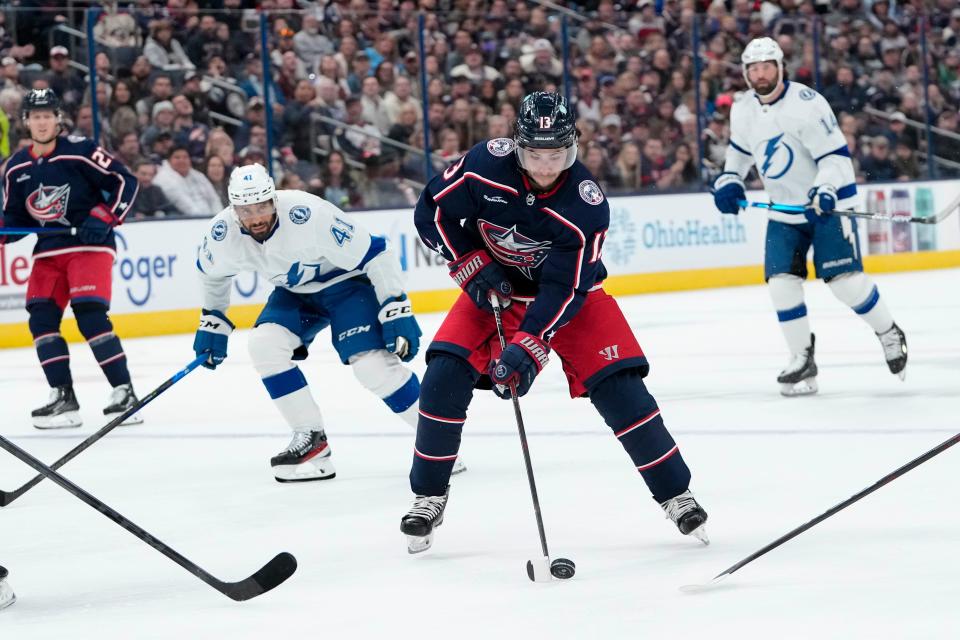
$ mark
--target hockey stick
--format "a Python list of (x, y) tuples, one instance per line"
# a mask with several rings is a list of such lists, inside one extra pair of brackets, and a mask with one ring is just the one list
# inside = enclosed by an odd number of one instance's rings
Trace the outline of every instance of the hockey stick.
[(949, 439), (887, 475), (882, 478), (872, 485), (831, 508), (808, 522), (794, 529), (715, 576), (709, 583), (698, 585), (686, 585), (681, 587), (681, 591), (694, 592), (708, 589), (716, 585), (721, 581), (741, 568), (839, 512), (932, 458), (960, 442), (960, 432)]
[[(960, 206), (960, 195), (935, 215), (926, 217), (908, 216), (858, 211), (834, 210), (832, 214), (848, 217), (863, 218), (873, 220), (889, 221), (905, 223), (930, 224), (937, 224), (953, 214)], [(759, 202), (749, 202), (745, 200), (739, 200), (738, 204), (744, 208), (751, 207), (789, 213), (803, 213), (811, 207), (800, 205), (793, 205)]]
[(93, 508), (218, 591), (236, 601), (245, 601), (267, 592), (281, 584), (293, 574), (297, 567), (296, 558), (287, 552), (280, 553), (250, 577), (237, 582), (225, 582), (218, 579), (107, 505), (8, 440), (0, 436), (0, 448), (4, 449), (49, 479), (80, 500)]
[[(526, 567), (528, 576), (532, 581), (539, 582), (549, 581), (551, 575), (561, 579), (568, 579), (574, 575), (574, 563), (567, 559), (559, 558), (555, 561), (551, 562), (549, 555), (542, 516), (528, 444), (517, 393), (516, 384), (512, 381), (509, 385), (524, 458), (525, 466), (536, 518), (543, 559), (535, 565), (533, 561), (528, 560)], [(493, 308), (497, 331), (502, 351), (506, 349), (505, 331), (503, 325), (500, 300), (495, 293), (490, 295), (490, 301)]]
[(27, 235), (31, 234), (46, 235), (69, 235), (73, 236), (77, 235), (77, 227), (68, 227), (50, 228), (46, 227), (30, 228), (14, 228), (16, 227), (6, 228), (0, 227), (0, 236), (9, 235)]
[[(207, 358), (209, 354), (202, 354), (142, 399), (135, 405), (127, 410), (96, 432), (88, 437), (49, 467), (54, 470), (58, 469), (74, 458), (128, 418), (140, 410), (146, 405), (198, 366)], [(0, 507), (5, 507), (43, 480), (45, 476), (41, 473), (13, 492), (0, 490)]]

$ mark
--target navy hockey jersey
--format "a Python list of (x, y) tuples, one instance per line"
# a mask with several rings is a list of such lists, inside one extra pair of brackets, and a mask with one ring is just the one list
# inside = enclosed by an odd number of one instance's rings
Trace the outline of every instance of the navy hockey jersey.
[[(122, 222), (138, 192), (138, 181), (124, 165), (91, 140), (77, 136), (57, 137), (54, 150), (44, 156), (34, 156), (31, 146), (20, 149), (9, 160), (4, 180), (3, 216), (5, 227), (29, 227), (55, 225), (79, 227), (96, 205), (103, 204)], [(61, 235), (39, 235), (34, 250), (34, 258), (77, 251), (115, 251), (115, 240), (112, 232), (102, 246), (87, 246), (77, 236)], [(19, 238), (13, 235), (8, 241)]]
[(547, 340), (552, 339), (553, 332), (576, 315), (590, 290), (597, 288), (607, 275), (601, 260), (602, 245), (609, 223), (609, 206), (604, 194), (584, 165), (577, 160), (569, 170), (562, 173), (557, 185), (548, 192), (537, 191), (518, 167), (512, 139), (498, 138), (477, 144), (463, 157), (429, 182), (416, 205), (415, 224), (423, 242), (451, 262), (477, 249), (484, 249), (503, 266), (515, 290), (514, 299), (530, 302), (519, 329)]

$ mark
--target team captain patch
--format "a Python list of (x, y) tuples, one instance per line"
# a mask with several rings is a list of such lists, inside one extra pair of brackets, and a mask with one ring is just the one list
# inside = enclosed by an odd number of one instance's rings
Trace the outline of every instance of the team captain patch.
[(579, 192), (583, 200), (589, 204), (594, 205), (598, 205), (602, 203), (604, 199), (604, 196), (598, 185), (594, 182), (590, 180), (584, 180), (579, 185)]
[(493, 156), (502, 157), (511, 153), (514, 149), (515, 144), (513, 140), (509, 138), (495, 138), (497, 139), (492, 139), (487, 142), (487, 149)]

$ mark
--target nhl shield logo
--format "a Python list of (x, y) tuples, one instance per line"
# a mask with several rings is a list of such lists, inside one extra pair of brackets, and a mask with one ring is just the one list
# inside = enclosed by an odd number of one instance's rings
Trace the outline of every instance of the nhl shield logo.
[(26, 199), (26, 207), (31, 216), (41, 222), (49, 222), (59, 220), (66, 215), (70, 191), (70, 185), (54, 186), (45, 186), (41, 183), (38, 189), (29, 194)]
[(579, 185), (579, 192), (583, 200), (589, 204), (594, 205), (598, 205), (602, 203), (605, 197), (597, 184), (591, 180), (584, 180)]
[(289, 216), (292, 222), (296, 224), (303, 224), (308, 221), (311, 216), (311, 211), (309, 207), (305, 206), (295, 206), (289, 210)]
[(515, 224), (512, 228), (507, 228), (494, 224), (483, 219), (479, 219), (477, 225), (483, 239), (489, 250), (500, 263), (518, 268), (526, 277), (532, 279), (532, 270), (540, 266), (547, 257), (551, 245), (550, 241), (536, 241), (518, 232)]
[(494, 156), (501, 157), (508, 155), (514, 150), (515, 144), (513, 140), (509, 138), (495, 138), (497, 139), (492, 139), (487, 142), (487, 148), (489, 153)]

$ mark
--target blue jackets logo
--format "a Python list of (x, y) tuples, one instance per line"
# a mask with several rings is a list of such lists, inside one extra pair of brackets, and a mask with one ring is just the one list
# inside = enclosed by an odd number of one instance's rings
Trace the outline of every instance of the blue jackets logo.
[(477, 225), (485, 243), (496, 259), (503, 264), (516, 267), (527, 277), (532, 279), (531, 271), (539, 266), (546, 259), (551, 245), (550, 241), (536, 241), (518, 232), (515, 225), (508, 229), (479, 218)]
[(228, 228), (226, 222), (222, 220), (218, 220), (213, 226), (211, 230), (211, 237), (216, 241), (222, 241), (226, 237)]
[(45, 186), (41, 183), (38, 188), (26, 197), (26, 207), (31, 216), (41, 222), (48, 222), (58, 220), (66, 214), (70, 191), (70, 184), (59, 186)]
[(311, 218), (311, 211), (309, 207), (305, 206), (293, 206), (289, 212), (289, 217), (294, 224), (304, 224)]

